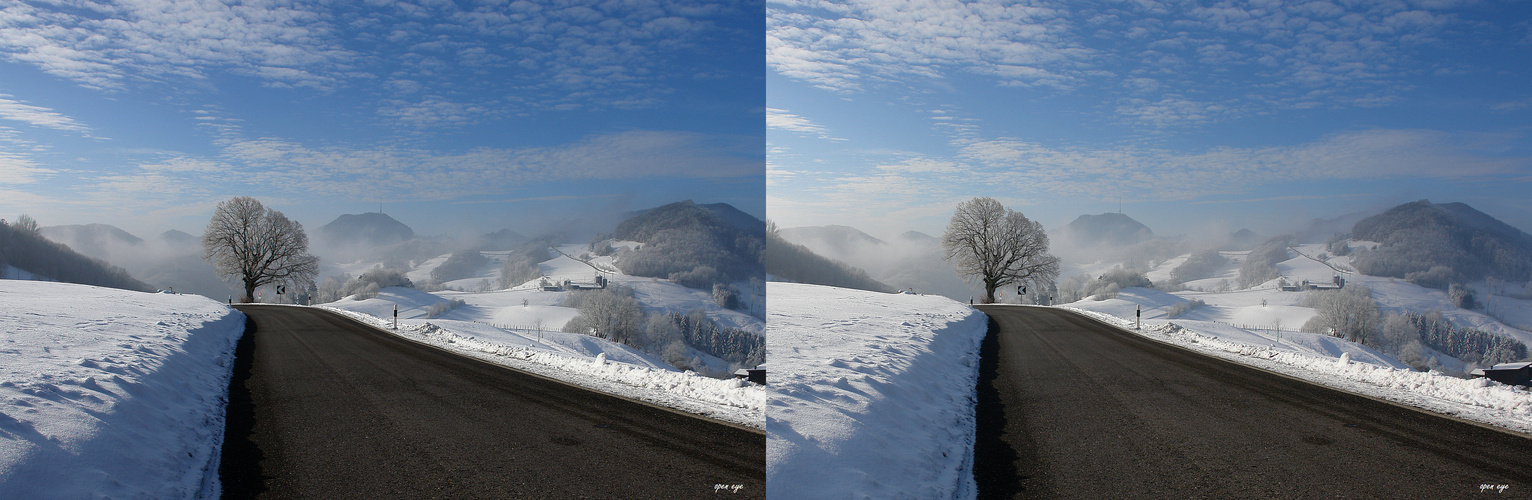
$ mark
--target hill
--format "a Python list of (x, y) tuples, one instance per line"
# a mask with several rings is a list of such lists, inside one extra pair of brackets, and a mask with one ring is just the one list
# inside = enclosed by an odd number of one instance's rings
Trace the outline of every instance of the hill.
[(813, 284), (880, 292), (891, 292), (892, 288), (868, 276), (866, 272), (855, 267), (817, 254), (808, 247), (794, 243), (785, 239), (778, 233), (768, 233), (765, 256), (766, 271), (776, 279), (808, 284)]
[(765, 222), (726, 203), (714, 203), (710, 204), (698, 205), (708, 210), (725, 222), (748, 233), (761, 234), (765, 233)]
[(376, 212), (369, 212), (361, 214), (343, 214), (333, 221), (321, 227), (319, 233), (325, 243), (334, 246), (355, 246), (380, 247), (406, 241), (415, 238), (415, 232), (406, 225), (382, 213)]
[(1106, 213), (1098, 215), (1081, 215), (1063, 228), (1057, 231), (1061, 239), (1066, 239), (1071, 243), (1078, 246), (1113, 247), (1123, 247), (1139, 243), (1153, 238), (1154, 234), (1148, 227), (1126, 215), (1121, 213)]
[(175, 247), (196, 247), (200, 249), (200, 237), (181, 231), (172, 229), (161, 233), (158, 237), (160, 241)]
[(940, 238), (918, 231), (911, 230), (900, 234), (898, 238), (899, 243), (930, 245), (940, 245)]
[(39, 232), (18, 229), (6, 224), (0, 224), (0, 271), (10, 266), (41, 277), (63, 282), (139, 291), (153, 291), (154, 287), (134, 278), (121, 268), (79, 253), (67, 246), (47, 239)]
[(527, 241), (527, 237), (515, 231), (508, 229), (502, 229), (497, 231), (481, 235), (475, 245), (479, 250), (497, 251), (512, 250), (518, 248), (523, 243)]
[(82, 254), (106, 261), (111, 261), (125, 253), (136, 253), (146, 245), (144, 240), (112, 225), (102, 224), (88, 224), (84, 225), (66, 225), (42, 227), (38, 230), (43, 236), (53, 241), (61, 243)]
[(615, 240), (636, 241), (644, 244), (636, 250), (620, 249), (616, 264), (623, 272), (631, 275), (667, 278), (694, 288), (707, 288), (716, 283), (730, 283), (764, 278), (763, 255), (765, 249), (764, 222), (760, 222), (761, 232), (755, 232), (740, 227), (756, 225), (737, 216), (743, 214), (725, 204), (699, 205), (687, 200), (639, 212), (618, 224), (612, 236)]
[(1223, 247), (1224, 250), (1249, 250), (1260, 244), (1265, 239), (1256, 233), (1248, 229), (1241, 229), (1230, 234), (1229, 240)]
[(855, 228), (841, 225), (827, 225), (790, 228), (780, 230), (780, 236), (786, 240), (804, 246), (818, 254), (842, 261), (851, 262), (856, 260), (855, 256), (861, 256), (889, 246), (887, 242), (867, 234)]
[(1375, 249), (1358, 251), (1352, 262), (1358, 270), (1368, 275), (1407, 278), (1416, 273), (1451, 274), (1454, 280), (1477, 280), (1490, 277), (1517, 282), (1525, 282), (1532, 278), (1532, 236), (1462, 203), (1434, 204), (1426, 200), (1396, 206), (1383, 213), (1357, 222), (1351, 232), (1352, 239), (1379, 243)]
[[(880, 284), (898, 290), (913, 289), (917, 292), (943, 295), (964, 302), (976, 292), (955, 273), (952, 265), (944, 260), (939, 238), (916, 231), (907, 231), (889, 241), (881, 240), (852, 227), (832, 225), (793, 228), (780, 230), (780, 236), (786, 241), (804, 246), (809, 251), (858, 271), (865, 270), (866, 275)], [(860, 288), (876, 290), (880, 288)], [(859, 287), (836, 285), (851, 288)]]

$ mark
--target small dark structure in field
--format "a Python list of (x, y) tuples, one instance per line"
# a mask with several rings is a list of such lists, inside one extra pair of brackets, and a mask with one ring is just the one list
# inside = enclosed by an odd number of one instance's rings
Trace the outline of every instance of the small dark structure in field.
[(1471, 378), (1488, 378), (1494, 381), (1510, 385), (1528, 386), (1532, 384), (1532, 362), (1520, 362), (1516, 363), (1502, 363), (1486, 369), (1476, 369), (1471, 372)]
[(736, 379), (745, 379), (750, 382), (762, 385), (765, 385), (765, 368), (747, 369), (742, 368), (733, 373)]

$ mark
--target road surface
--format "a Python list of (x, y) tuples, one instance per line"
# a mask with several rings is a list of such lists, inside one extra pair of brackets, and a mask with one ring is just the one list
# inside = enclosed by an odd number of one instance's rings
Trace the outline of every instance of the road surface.
[(764, 434), (575, 387), (407, 341), (319, 309), (276, 306), (238, 306), (251, 320), (238, 351), (221, 472), (225, 497), (316, 498), (691, 498), (714, 495), (718, 485), (741, 487), (718, 497), (764, 498)]
[(1005, 306), (980, 306), (991, 318), (990, 332), (982, 348), (975, 469), (981, 498), (1111, 498), (1134, 497), (1187, 498), (1527, 498), (1532, 495), (1532, 439), (1332, 389), (1199, 354), (1134, 335), (1060, 309)]

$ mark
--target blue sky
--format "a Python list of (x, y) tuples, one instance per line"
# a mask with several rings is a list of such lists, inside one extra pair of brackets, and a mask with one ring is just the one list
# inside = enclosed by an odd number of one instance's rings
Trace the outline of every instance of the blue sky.
[(763, 6), (759, 3), (690, 0), (582, 2), (578, 1), (252, 2), (231, 6), (219, 1), (63, 1), (0, 4), (0, 218), (29, 213), (43, 224), (112, 223), (145, 237), (173, 227), (199, 234), (217, 202), (239, 195), (251, 195), (314, 229), (343, 213), (383, 210), (424, 234), (509, 228), (534, 232), (549, 220), (570, 220), (591, 213), (639, 209), (684, 199), (728, 203), (758, 216), (764, 216)]
[(781, 227), (844, 223), (884, 237), (912, 229), (939, 236), (957, 203), (975, 196), (992, 196), (1052, 229), (1082, 214), (1123, 210), (1161, 235), (1247, 229), (1270, 235), (1316, 217), (1325, 218), (1422, 199), (1463, 202), (1532, 233), (1532, 61), (1532, 5), (1525, 2), (1392, 1), (1278, 2), (1035, 1), (1021, 2), (772, 0), (767, 4), (768, 211)]

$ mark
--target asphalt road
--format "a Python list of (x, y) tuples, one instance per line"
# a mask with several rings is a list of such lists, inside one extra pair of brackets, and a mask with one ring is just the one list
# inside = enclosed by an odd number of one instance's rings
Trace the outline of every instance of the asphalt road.
[[(590, 391), (410, 342), (322, 310), (279, 306), (238, 306), (252, 319), (238, 352), (221, 471), (225, 497), (316, 498), (693, 498), (697, 497), (764, 498), (765, 434)], [(715, 493), (717, 485), (742, 486), (735, 492)]]
[(981, 498), (1033, 497), (1038, 498), (1532, 498), (1532, 439), (1336, 390), (1206, 356), (1130, 334), (1068, 311), (1044, 308), (980, 306), (991, 318), (990, 332), (982, 349), (975, 470)]

